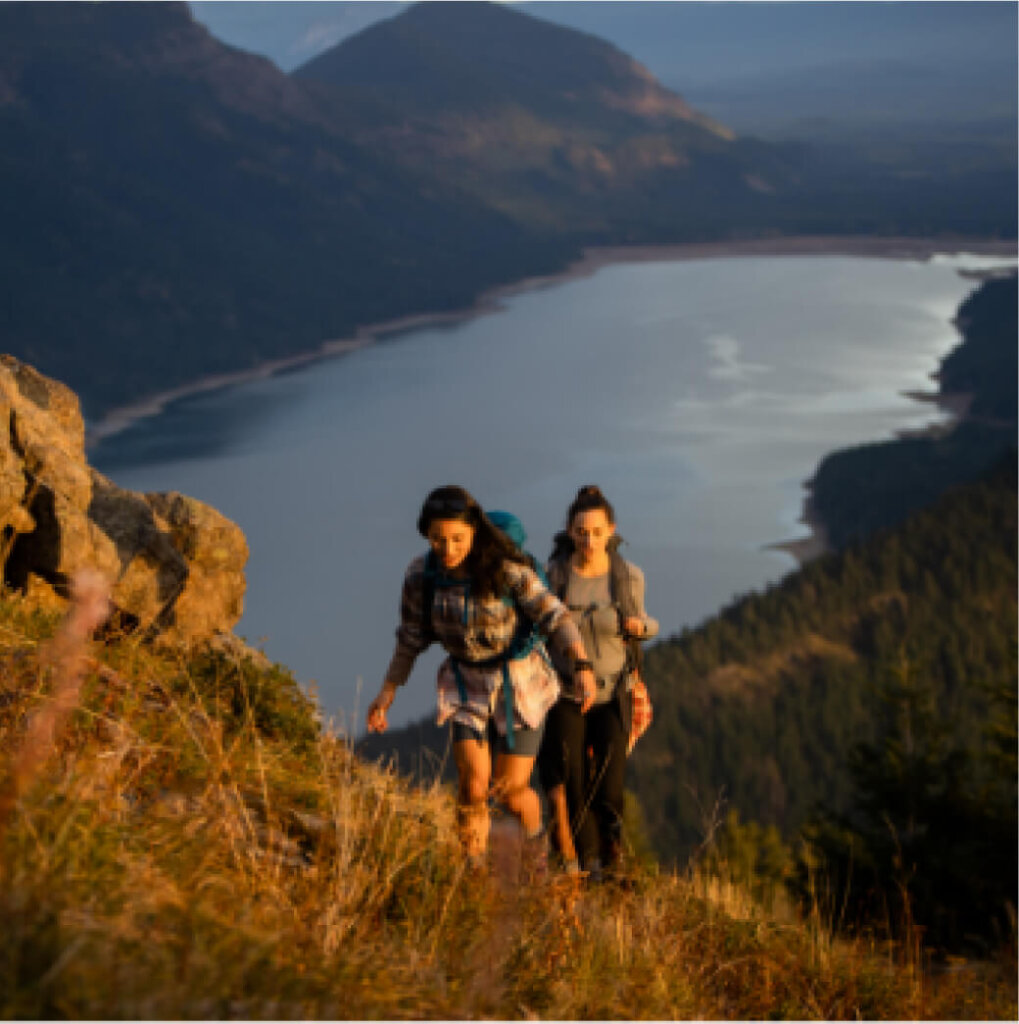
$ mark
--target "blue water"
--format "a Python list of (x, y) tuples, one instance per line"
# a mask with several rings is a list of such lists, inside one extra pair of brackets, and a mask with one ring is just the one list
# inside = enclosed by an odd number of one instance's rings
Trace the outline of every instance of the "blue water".
[[(975, 285), (957, 270), (987, 262), (959, 257), (921, 262), (832, 256), (752, 258), (613, 264), (585, 277), (518, 294), (494, 312), (451, 327), (422, 329), (289, 373), (186, 399), (100, 444), (91, 461), (121, 485), (138, 491), (177, 490), (210, 503), (243, 527), (251, 548), (245, 613), (237, 631), (316, 688), (324, 709), (341, 727), (358, 728), (391, 654), (403, 570), (424, 544), (413, 529), (421, 499), (433, 486), (454, 481), (468, 487), (486, 506), (516, 511), (528, 528), (532, 550), (543, 556), (578, 486), (596, 481), (614, 502), (628, 556), (646, 569), (648, 610), (662, 622), (663, 636), (709, 617), (732, 597), (775, 581), (797, 566), (792, 557), (771, 544), (802, 537), (803, 485), (826, 452), (925, 426), (943, 418), (934, 405), (910, 400), (903, 391), (934, 389), (930, 375), (959, 339), (951, 318)], [(390, 716), (396, 725), (431, 712), (438, 652), (422, 657)]]

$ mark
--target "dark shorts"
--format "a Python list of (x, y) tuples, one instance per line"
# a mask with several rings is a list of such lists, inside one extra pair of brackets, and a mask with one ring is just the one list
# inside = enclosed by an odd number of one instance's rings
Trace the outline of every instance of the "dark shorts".
[(537, 730), (516, 723), (513, 732), (514, 747), (511, 751), (508, 745), (508, 738), (499, 734), (491, 718), (485, 734), (470, 726), (454, 721), (453, 726), (453, 742), (471, 739), (481, 742), (487, 742), (495, 752), (521, 756), (535, 757), (541, 745), (544, 723)]

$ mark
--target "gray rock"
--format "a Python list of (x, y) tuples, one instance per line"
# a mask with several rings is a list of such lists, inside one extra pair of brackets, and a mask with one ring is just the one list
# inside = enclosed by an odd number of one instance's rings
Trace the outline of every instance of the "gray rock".
[(143, 495), (124, 490), (88, 465), (84, 447), (84, 425), (78, 400), (71, 390), (9, 355), (0, 355), (0, 552), (6, 584), (26, 594), (28, 600), (41, 593), (65, 596), (68, 580), (80, 568), (94, 568), (111, 582), (114, 605), (124, 626), (188, 645), (232, 631), (242, 613), (248, 545), (241, 529), (204, 503), (176, 493)]

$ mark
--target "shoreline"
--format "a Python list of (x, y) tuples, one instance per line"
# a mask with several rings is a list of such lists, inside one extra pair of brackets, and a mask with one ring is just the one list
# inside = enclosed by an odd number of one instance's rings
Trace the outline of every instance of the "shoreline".
[(87, 425), (85, 441), (86, 449), (133, 426), (137, 422), (162, 413), (170, 404), (192, 396), (274, 376), (312, 363), (344, 355), (394, 336), (423, 328), (467, 323), (478, 317), (498, 311), (504, 298), (590, 276), (604, 267), (614, 264), (755, 257), (852, 256), (906, 260), (926, 260), (936, 255), (960, 253), (1016, 258), (1017, 243), (1011, 240), (954, 238), (950, 239), (847, 236), (792, 236), (771, 238), (648, 245), (591, 247), (582, 250), (580, 258), (553, 274), (531, 276), (484, 291), (471, 306), (451, 311), (412, 314), (359, 327), (350, 337), (323, 341), (317, 349), (261, 363), (248, 369), (210, 375), (111, 409), (93, 425)]
[(835, 550), (831, 547), (825, 525), (813, 510), (810, 480), (803, 485), (806, 493), (803, 503), (803, 511), (798, 521), (808, 531), (805, 536), (785, 541), (776, 542), (764, 545), (764, 550), (781, 551), (793, 557), (801, 568), (810, 562)]
[[(974, 396), (969, 393), (954, 392), (947, 393), (912, 390), (900, 393), (912, 400), (937, 406), (948, 417), (940, 422), (934, 422), (924, 427), (900, 430), (891, 436), (890, 441), (924, 438), (939, 439), (949, 434), (969, 418), (969, 410)], [(801, 568), (809, 562), (835, 550), (830, 544), (825, 524), (813, 508), (813, 476), (803, 484), (805, 495), (801, 517), (798, 521), (808, 531), (806, 536), (764, 545), (764, 550), (776, 550), (785, 552), (793, 557)], [(829, 456), (848, 449), (835, 449)]]

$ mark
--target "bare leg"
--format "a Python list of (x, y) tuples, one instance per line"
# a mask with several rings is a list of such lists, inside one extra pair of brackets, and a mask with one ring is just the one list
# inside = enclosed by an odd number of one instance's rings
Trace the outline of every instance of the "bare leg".
[(551, 813), (551, 824), (554, 834), (556, 846), (563, 861), (567, 863), (578, 860), (572, 832), (565, 785), (560, 784), (548, 789), (547, 796)]
[(456, 740), (453, 745), (458, 774), (457, 825), (464, 850), (469, 857), (480, 857), (485, 853), (488, 844), (489, 820), (487, 799), (491, 774), (491, 758), (487, 742), (474, 739)]
[(518, 819), (525, 834), (529, 836), (541, 830), (541, 806), (537, 793), (529, 786), (534, 763), (534, 756), (516, 755), (499, 752), (496, 761), (493, 789), (498, 800)]

